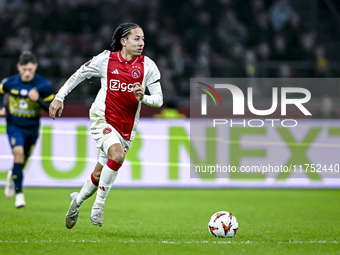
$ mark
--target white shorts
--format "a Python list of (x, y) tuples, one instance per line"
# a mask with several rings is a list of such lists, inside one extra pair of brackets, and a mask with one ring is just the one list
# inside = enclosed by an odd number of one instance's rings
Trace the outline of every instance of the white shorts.
[(114, 144), (118, 144), (117, 143), (121, 144), (125, 152), (126, 153), (130, 146), (131, 142), (130, 140), (124, 140), (122, 137), (114, 127), (106, 122), (106, 121), (99, 117), (92, 117), (91, 115), (90, 119), (91, 123), (90, 124), (92, 137), (93, 137), (96, 143), (96, 147), (100, 149), (99, 157), (98, 161), (101, 165), (105, 165), (108, 159), (107, 155), (109, 147)]

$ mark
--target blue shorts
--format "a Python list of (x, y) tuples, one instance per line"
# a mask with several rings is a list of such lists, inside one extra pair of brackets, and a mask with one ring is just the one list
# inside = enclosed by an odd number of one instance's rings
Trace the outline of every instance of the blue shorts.
[(16, 146), (23, 146), (24, 148), (24, 153), (26, 157), (29, 157), (36, 143), (39, 133), (39, 127), (35, 128), (21, 128), (7, 123), (7, 133), (10, 144), (13, 149)]

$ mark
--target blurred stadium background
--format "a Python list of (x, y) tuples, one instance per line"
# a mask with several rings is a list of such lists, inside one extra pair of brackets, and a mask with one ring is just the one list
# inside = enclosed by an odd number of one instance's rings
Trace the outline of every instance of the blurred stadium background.
[[(333, 120), (339, 117), (340, 109), (339, 99), (340, 87), (338, 83), (314, 83), (305, 88), (311, 91), (312, 97), (309, 108), (313, 115), (305, 117), (315, 120), (303, 120), (298, 128), (288, 129), (263, 127), (263, 129), (225, 128), (225, 138), (217, 129), (211, 133), (208, 127), (203, 127), (207, 140), (202, 146), (191, 147), (190, 132), (190, 78), (230, 77), (241, 78), (312, 78), (336, 78), (340, 76), (340, 1), (332, 0), (246, 0), (242, 1), (230, 0), (120, 0), (9, 0), (0, 2), (0, 78), (17, 74), (16, 65), (18, 56), (24, 50), (31, 50), (37, 55), (39, 63), (38, 73), (50, 79), (56, 93), (72, 73), (84, 63), (105, 49), (110, 49), (111, 38), (116, 27), (123, 22), (136, 22), (144, 28), (146, 39), (145, 54), (156, 62), (162, 74), (161, 82), (164, 95), (164, 106), (160, 109), (142, 106), (139, 133), (127, 156), (124, 166), (127, 170), (121, 173), (117, 185), (132, 187), (166, 186), (175, 187), (314, 187), (340, 187), (336, 176), (332, 178), (314, 173), (305, 174), (305, 182), (289, 177), (286, 182), (272, 181), (268, 178), (261, 181), (249, 183), (222, 178), (206, 181), (199, 178), (190, 178), (188, 169), (191, 161), (196, 165), (217, 161), (216, 157), (236, 166), (268, 164), (277, 165), (289, 165), (320, 164), (339, 169), (336, 154), (339, 146), (340, 124)], [(26, 169), (25, 181), (28, 186), (81, 186), (92, 169), (98, 153), (88, 130), (88, 111), (100, 86), (100, 79), (94, 78), (83, 82), (66, 98), (63, 116), (56, 121), (43, 117), (40, 138)], [(0, 186), (4, 186), (7, 172), (12, 166), (12, 157), (5, 132), (5, 119), (0, 118), (0, 144), (7, 144), (0, 147)], [(271, 88), (254, 83), (254, 93), (261, 103), (267, 103), (271, 106), (272, 99)], [(164, 109), (169, 109), (167, 116), (179, 118), (175, 121), (164, 118)], [(208, 142), (210, 134), (218, 143)], [(289, 118), (300, 117), (293, 115)]]
[[(301, 0), (297, 1), (281, 0), (216, 0), (212, 1), (202, 0), (58, 0), (1, 0), (0, 5), (0, 77), (4, 78), (16, 73), (16, 60), (21, 51), (30, 50), (37, 54), (39, 62), (38, 73), (51, 79), (55, 92), (79, 66), (105, 49), (109, 49), (112, 35), (118, 24), (129, 21), (136, 22), (144, 28), (146, 37), (145, 55), (150, 56), (158, 65), (162, 74), (162, 85), (165, 97), (165, 106), (176, 107), (182, 113), (189, 117), (189, 77), (339, 77), (340, 73), (340, 0)], [(64, 116), (87, 116), (89, 108), (99, 88), (99, 79), (92, 79), (79, 86), (68, 97)], [(333, 105), (334, 113), (326, 112), (315, 117), (335, 118), (339, 116), (338, 107), (339, 87), (319, 87), (310, 88), (316, 109), (321, 107), (321, 103)], [(271, 90), (256, 87), (256, 94), (265, 98), (271, 95)], [(142, 116), (149, 118), (160, 111), (146, 107), (142, 112)]]
[[(19, 54), (24, 50), (31, 50), (37, 55), (39, 63), (38, 73), (48, 78), (52, 83), (55, 92), (78, 67), (105, 49), (109, 49), (114, 30), (121, 22), (135, 22), (143, 27), (146, 37), (145, 54), (156, 62), (161, 72), (164, 97), (164, 107), (179, 110), (168, 114), (182, 118), (173, 120), (165, 119), (160, 110), (143, 105), (137, 136), (127, 155), (125, 161), (106, 203), (104, 228), (93, 228), (88, 218), (94, 196), (83, 205), (75, 231), (65, 231), (64, 216), (67, 209), (69, 193), (81, 187), (96, 163), (98, 152), (89, 131), (88, 111), (100, 86), (99, 79), (86, 80), (67, 96), (63, 117), (54, 121), (43, 117), (40, 137), (25, 171), (24, 187), (27, 205), (24, 211), (15, 209), (12, 199), (5, 199), (3, 193), (7, 172), (13, 165), (13, 158), (6, 134), (4, 117), (0, 121), (0, 254), (86, 254), (102, 252), (124, 254), (224, 254), (231, 251), (237, 254), (339, 254), (339, 172), (340, 123), (336, 120), (340, 115), (340, 85), (319, 84), (307, 88), (312, 92), (311, 109), (314, 120), (301, 120), (298, 128), (222, 128), (226, 135), (221, 136), (210, 127), (203, 126), (202, 137), (208, 141), (201, 147), (192, 145), (190, 138), (190, 77), (282, 78), (338, 78), (340, 74), (340, 0), (0, 0), (0, 79), (16, 74), (16, 64)], [(285, 173), (273, 177), (266, 175), (254, 180), (246, 174), (242, 180), (232, 176), (189, 176), (190, 162), (200, 166), (212, 160), (217, 163), (216, 155), (229, 165), (308, 165), (317, 164), (333, 169), (331, 179), (322, 172), (302, 172), (302, 178)], [(220, 210), (227, 210), (234, 213), (241, 224), (237, 236), (231, 240), (215, 240), (208, 233), (207, 224), (211, 215)], [(254, 86), (255, 94), (264, 102), (271, 103), (271, 87)], [(166, 187), (186, 189), (162, 189)]]

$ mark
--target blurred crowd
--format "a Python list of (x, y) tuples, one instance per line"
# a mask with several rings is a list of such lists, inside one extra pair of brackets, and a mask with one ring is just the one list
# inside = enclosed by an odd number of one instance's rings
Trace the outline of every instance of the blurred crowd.
[[(335, 59), (330, 59), (323, 41), (319, 41), (315, 32), (305, 28), (301, 15), (288, 0), (246, 0), (242, 1), (228, 0), (85, 0), (0, 0), (0, 78), (15, 74), (15, 64), (21, 51), (30, 49), (37, 55), (39, 62), (38, 73), (45, 76), (51, 80), (56, 91), (79, 66), (105, 49), (110, 49), (111, 38), (116, 27), (123, 22), (136, 22), (144, 29), (146, 44), (144, 53), (156, 62), (162, 74), (162, 86), (167, 99), (189, 97), (189, 77), (335, 77), (339, 74), (334, 67), (338, 64)], [(91, 86), (78, 86), (78, 92), (70, 96), (71, 100), (85, 102), (92, 101), (99, 88), (99, 81), (95, 79), (88, 81)], [(267, 89), (257, 88), (257, 94), (267, 95)], [(337, 91), (326, 92), (334, 95)]]

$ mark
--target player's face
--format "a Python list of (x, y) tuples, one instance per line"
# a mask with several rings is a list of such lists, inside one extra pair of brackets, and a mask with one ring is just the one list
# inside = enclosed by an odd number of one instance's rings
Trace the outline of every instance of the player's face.
[(140, 28), (134, 28), (136, 29), (131, 29), (131, 31), (130, 35), (126, 38), (122, 38), (121, 41), (123, 47), (122, 51), (125, 51), (126, 54), (133, 57), (140, 56), (142, 53), (144, 46), (144, 34), (142, 29)]
[(21, 80), (24, 82), (29, 82), (34, 78), (37, 67), (37, 64), (31, 63), (29, 63), (25, 65), (19, 65), (18, 63), (17, 67), (20, 75)]

